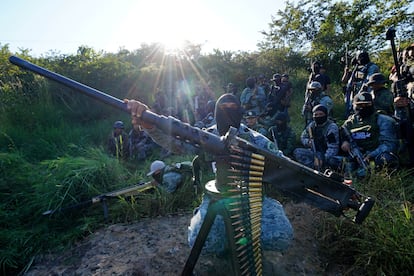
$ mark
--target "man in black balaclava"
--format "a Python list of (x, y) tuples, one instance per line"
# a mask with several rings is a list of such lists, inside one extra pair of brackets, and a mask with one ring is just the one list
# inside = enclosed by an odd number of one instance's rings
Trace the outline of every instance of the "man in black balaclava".
[(357, 57), (357, 61), (359, 65), (365, 65), (369, 63), (370, 61), (369, 54), (365, 51), (363, 51), (359, 53)]
[[(341, 131), (342, 144), (341, 148), (345, 153), (350, 153), (352, 149), (350, 139), (346, 133), (350, 133), (352, 139), (362, 153), (365, 163), (368, 164), (372, 160), (379, 169), (385, 166), (398, 166), (398, 158), (396, 154), (398, 148), (397, 129), (396, 121), (391, 117), (384, 114), (376, 113), (373, 103), (373, 99), (371, 94), (367, 92), (363, 92), (356, 95), (353, 100), (354, 114), (349, 116), (342, 126), (345, 130)], [(356, 170), (356, 176), (364, 176), (366, 172), (357, 161), (352, 159), (352, 153), (349, 160), (351, 163), (350, 171)]]
[(240, 127), (240, 123), (243, 115), (243, 111), (240, 104), (239, 100), (232, 94), (223, 94), (217, 101), (215, 108), (215, 118), (216, 120), (218, 133), (222, 136), (226, 134), (230, 127), (232, 126), (238, 129)]
[(312, 110), (312, 116), (313, 120), (306, 126), (301, 135), (301, 141), (305, 148), (299, 148), (295, 149), (293, 155), (297, 161), (307, 166), (320, 171), (323, 171), (328, 168), (333, 169), (338, 169), (338, 164), (336, 156), (338, 155), (339, 147), (339, 131), (336, 123), (328, 119), (328, 110), (324, 105), (318, 104)]

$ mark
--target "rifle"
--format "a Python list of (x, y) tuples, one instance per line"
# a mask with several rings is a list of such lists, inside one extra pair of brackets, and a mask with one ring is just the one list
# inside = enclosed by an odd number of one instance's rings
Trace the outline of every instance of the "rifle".
[[(307, 167), (285, 156), (280, 152), (276, 153), (267, 149), (260, 148), (241, 138), (236, 136), (237, 130), (231, 127), (227, 134), (221, 137), (207, 131), (194, 127), (171, 116), (167, 117), (147, 110), (141, 114), (141, 120), (156, 127), (168, 135), (202, 149), (218, 157), (225, 155), (230, 155), (230, 148), (236, 146), (252, 153), (263, 155), (265, 159), (265, 163), (263, 175), (263, 182), (270, 183), (277, 189), (285, 193), (289, 196), (306, 202), (315, 206), (336, 216), (344, 215), (344, 210), (352, 210), (356, 211), (353, 221), (359, 225), (367, 217), (374, 204), (374, 200), (359, 193), (354, 189), (344, 184), (342, 178), (340, 179), (330, 172), (321, 173)], [(104, 103), (108, 104), (130, 114), (126, 102), (46, 69), (12, 55), (8, 61), (18, 66), (36, 73)], [(216, 187), (220, 192), (220, 186)]]
[(305, 95), (305, 99), (304, 104), (302, 110), (302, 115), (304, 116), (305, 122), (305, 127), (309, 124), (312, 119), (312, 112), (308, 110), (307, 111), (307, 106), (311, 106), (312, 97), (312, 93), (308, 90), (310, 89), (306, 89)]
[(276, 126), (275, 126), (271, 128), (270, 129), (274, 143), (275, 149), (278, 150), (279, 150), (279, 148), (277, 140), (275, 134), (274, 129), (278, 127)]
[[(395, 43), (395, 36), (396, 30), (392, 27), (387, 30), (386, 35), (386, 40), (390, 40), (391, 47), (398, 80), (395, 83), (394, 89), (395, 89), (394, 93), (396, 97), (402, 97), (407, 98), (408, 96), (407, 90), (405, 86), (405, 81), (402, 77), (400, 71), (400, 67), (396, 48)], [(399, 120), (401, 122), (407, 123), (411, 125), (410, 111), (408, 106), (404, 107), (396, 107), (395, 111), (395, 115)]]
[(345, 118), (349, 118), (348, 117), (351, 113), (353, 108), (353, 104), (352, 104), (354, 93), (353, 94), (355, 75), (358, 68), (358, 64), (355, 64), (351, 74), (349, 78), (345, 87)]
[(352, 137), (351, 133), (350, 132), (346, 127), (342, 127), (342, 130), (344, 135), (347, 139), (350, 144), (351, 149), (349, 153), (349, 154), (351, 158), (355, 158), (360, 165), (362, 166), (366, 173), (367, 172), (369, 171), (369, 166), (365, 160), (364, 159), (363, 155), (358, 146)]
[(310, 125), (308, 128), (309, 138), (311, 142), (311, 147), (314, 155), (314, 159), (318, 159), (317, 165), (317, 169), (320, 173), (321, 169), (320, 164), (319, 165), (319, 160), (317, 156), (316, 146), (315, 145), (313, 133), (312, 128)]
[(67, 212), (67, 211), (83, 209), (91, 206), (97, 203), (103, 203), (104, 217), (106, 220), (108, 217), (108, 211), (107, 200), (113, 198), (125, 197), (137, 195), (137, 194), (147, 190), (155, 187), (154, 181), (150, 181), (145, 183), (144, 182), (128, 187), (96, 196), (84, 201), (69, 206), (63, 207), (56, 209), (51, 209), (46, 211), (41, 214), (45, 216), (50, 216), (57, 213)]

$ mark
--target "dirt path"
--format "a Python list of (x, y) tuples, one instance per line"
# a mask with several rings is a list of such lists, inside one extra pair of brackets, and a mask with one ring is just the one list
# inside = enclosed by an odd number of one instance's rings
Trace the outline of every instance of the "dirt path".
[[(190, 253), (190, 249), (187, 244), (187, 226), (191, 217), (191, 213), (171, 216), (145, 219), (133, 224), (119, 224), (111, 225), (94, 233), (84, 240), (63, 254), (57, 255), (47, 255), (37, 257), (32, 267), (25, 275), (77, 275), (81, 276), (104, 275), (180, 275), (186, 261)], [(295, 240), (286, 253), (264, 251), (263, 261), (264, 275), (327, 275), (323, 268), (325, 267), (319, 255), (317, 242), (314, 238), (316, 227), (314, 219), (318, 212), (304, 204), (286, 204), (285, 209), (295, 230)], [(199, 258), (195, 271), (195, 275), (229, 275), (229, 271), (224, 268), (229, 267), (229, 263), (216, 257), (203, 255)]]

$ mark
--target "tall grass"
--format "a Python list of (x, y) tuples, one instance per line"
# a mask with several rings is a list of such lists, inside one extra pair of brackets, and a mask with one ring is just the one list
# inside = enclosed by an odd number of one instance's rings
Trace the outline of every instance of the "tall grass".
[(352, 275), (358, 274), (379, 275), (411, 275), (414, 271), (414, 224), (413, 217), (414, 211), (413, 200), (414, 200), (412, 172), (408, 171), (402, 171), (390, 175), (384, 172), (374, 174), (369, 178), (357, 183), (357, 190), (364, 190), (364, 193), (375, 197), (376, 203), (363, 225), (356, 225), (344, 220), (333, 219), (327, 216), (324, 218), (318, 238), (323, 242), (323, 253), (327, 258), (327, 262), (331, 265), (347, 264), (350, 268), (346, 273)]

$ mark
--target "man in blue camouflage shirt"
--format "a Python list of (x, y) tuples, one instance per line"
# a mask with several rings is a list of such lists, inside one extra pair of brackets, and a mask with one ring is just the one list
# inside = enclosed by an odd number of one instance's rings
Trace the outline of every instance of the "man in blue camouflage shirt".
[(312, 109), (313, 119), (303, 131), (301, 135), (301, 141), (305, 148), (299, 148), (295, 149), (293, 154), (296, 160), (306, 166), (323, 172), (326, 168), (337, 169), (338, 166), (336, 157), (339, 151), (339, 145), (340, 141), (339, 136), (339, 130), (337, 124), (329, 119), (328, 118), (328, 109), (323, 105), (319, 104)]

